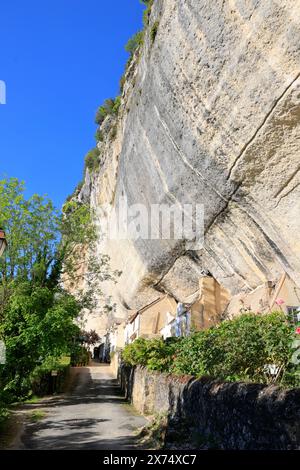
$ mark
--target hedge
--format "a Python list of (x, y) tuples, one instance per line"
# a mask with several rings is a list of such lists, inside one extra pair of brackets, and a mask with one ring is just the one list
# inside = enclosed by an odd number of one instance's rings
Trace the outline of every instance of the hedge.
[(289, 386), (300, 386), (298, 366), (291, 363), (294, 351), (292, 345), (296, 338), (295, 327), (290, 324), (286, 316), (281, 312), (275, 312), (267, 315), (244, 314), (232, 320), (227, 320), (214, 327), (194, 333), (184, 338), (171, 338), (165, 341), (161, 339), (138, 339), (133, 343), (125, 347), (122, 357), (125, 363), (132, 366), (141, 365), (151, 370), (157, 370), (181, 375), (186, 374), (197, 377), (208, 376), (231, 381), (246, 381), (260, 383), (278, 383)]

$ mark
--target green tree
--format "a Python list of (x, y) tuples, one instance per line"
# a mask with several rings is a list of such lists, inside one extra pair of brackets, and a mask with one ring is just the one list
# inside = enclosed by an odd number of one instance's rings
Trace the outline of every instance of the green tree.
[(0, 260), (0, 281), (2, 285), (14, 279), (32, 280), (36, 279), (42, 282), (46, 279), (47, 273), (54, 259), (59, 234), (58, 229), (59, 217), (50, 200), (34, 194), (31, 198), (26, 200), (24, 196), (24, 184), (15, 178), (12, 179), (0, 181), (0, 226), (5, 227), (8, 240), (8, 247), (5, 253), (5, 257)]
[(0, 226), (5, 227), (8, 245), (5, 255), (0, 260), (0, 322), (3, 315), (3, 310), (16, 283), (29, 281), (36, 284), (45, 285), (49, 272), (55, 261), (57, 244), (59, 237), (58, 227), (59, 223), (59, 217), (52, 204), (48, 199), (35, 195), (26, 200), (24, 196), (24, 184), (13, 177), (12, 179), (0, 181)]
[(6, 346), (6, 364), (1, 368), (0, 375), (3, 386), (2, 397), (7, 403), (23, 397), (30, 391), (31, 383), (31, 376), (37, 367), (46, 362), (51, 358), (59, 359), (64, 354), (69, 354), (74, 346), (73, 340), (80, 329), (74, 321), (79, 315), (81, 307), (74, 297), (58, 288), (41, 287), (30, 282), (13, 283), (13, 291), (4, 308), (4, 313), (0, 327), (0, 336)]
[[(7, 353), (7, 360), (5, 365), (0, 366), (0, 397), (7, 402), (25, 395), (30, 389), (31, 378), (39, 368), (45, 370), (44, 364), (51, 364), (63, 354), (71, 353), (76, 346), (76, 339), (79, 335), (79, 328), (76, 322), (83, 308), (92, 308), (95, 294), (99, 295), (95, 281), (112, 279), (108, 257), (96, 259), (92, 255), (97, 237), (89, 206), (72, 199), (64, 205), (63, 214), (58, 214), (49, 199), (35, 195), (27, 200), (24, 195), (24, 184), (16, 179), (0, 180), (0, 225), (5, 228), (9, 247), (0, 261), (0, 340), (4, 340)], [(79, 279), (89, 286), (85, 291), (76, 290), (72, 296), (69, 292), (72, 282), (78, 284)], [(82, 263), (87, 263), (86, 273), (82, 273)], [(90, 253), (86, 258), (77, 254)]]
[(24, 195), (25, 188), (23, 183), (14, 178), (0, 181), (0, 224), (5, 228), (9, 247), (0, 261), (0, 339), (5, 341), (7, 356), (6, 364), (0, 367), (0, 379), (2, 386), (2, 392), (7, 401), (23, 395), (30, 389), (30, 375), (38, 365), (51, 357), (59, 357), (72, 347), (74, 335), (78, 329), (74, 322), (83, 306), (80, 302), (63, 289), (59, 281), (67, 246), (67, 240), (61, 240), (60, 231), (65, 224), (49, 199), (36, 195), (26, 199)]

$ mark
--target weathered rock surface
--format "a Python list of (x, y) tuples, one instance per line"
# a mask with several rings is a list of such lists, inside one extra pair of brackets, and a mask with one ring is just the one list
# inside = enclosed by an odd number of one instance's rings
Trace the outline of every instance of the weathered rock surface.
[(205, 204), (205, 244), (202, 250), (189, 251), (181, 241), (153, 240), (99, 242), (99, 251), (110, 253), (112, 266), (123, 271), (118, 285), (109, 288), (121, 309), (136, 308), (157, 297), (157, 290), (166, 290), (178, 298), (193, 293), (198, 287), (199, 272), (204, 268), (233, 293), (250, 290), (268, 280), (276, 280), (284, 270), (300, 286), (300, 224), (299, 209), (300, 185), (300, 0), (295, 0), (215, 0), (155, 0), (149, 26), (159, 21), (157, 36), (153, 44), (148, 31), (140, 58), (129, 70), (116, 130), (112, 130), (102, 146), (103, 161), (99, 174), (87, 178), (81, 197), (90, 196), (91, 204), (98, 212), (99, 231), (110, 215), (98, 210), (104, 203), (117, 207), (121, 196), (126, 196), (129, 204), (179, 204), (194, 203)]

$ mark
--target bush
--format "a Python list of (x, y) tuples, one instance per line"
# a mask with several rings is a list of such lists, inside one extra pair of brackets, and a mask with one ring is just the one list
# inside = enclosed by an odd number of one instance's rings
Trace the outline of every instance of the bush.
[(168, 371), (170, 370), (173, 357), (180, 339), (175, 338), (171, 338), (166, 341), (159, 339), (151, 339), (149, 340), (141, 338), (138, 339), (124, 348), (122, 355), (122, 359), (126, 365), (134, 366), (137, 365), (145, 366), (150, 370)]
[(95, 123), (100, 126), (108, 115), (110, 115), (114, 114), (113, 107), (114, 109), (114, 103), (115, 105), (114, 99), (110, 98), (104, 101), (103, 105), (101, 105), (98, 109), (96, 113), (95, 119)]
[(277, 378), (277, 382), (281, 379), (288, 368), (291, 355), (291, 345), (293, 333), (283, 313), (276, 313), (260, 316), (252, 314), (245, 314), (233, 320), (223, 322), (217, 327), (197, 333), (190, 337), (184, 339), (180, 350), (173, 365), (173, 371), (177, 373), (187, 373), (197, 376), (205, 374), (227, 380), (242, 380), (258, 382), (268, 382), (273, 380), (266, 370), (266, 364), (275, 364), (281, 372)]
[[(108, 115), (115, 115), (118, 113), (121, 102), (121, 98), (122, 97), (118, 96), (114, 99), (110, 98), (105, 100), (104, 104), (98, 108), (97, 113), (96, 111), (95, 123), (99, 125), (100, 126)], [(103, 138), (102, 134), (98, 134), (100, 138), (99, 140), (103, 140)], [(97, 132), (96, 134), (96, 140), (97, 140)], [(100, 129), (99, 132), (101, 132)]]
[[(42, 396), (55, 392), (62, 392), (63, 388), (69, 369), (70, 359), (66, 357), (60, 358), (48, 357), (43, 363), (35, 368), (30, 377), (31, 385), (31, 392), (33, 395)], [(56, 385), (55, 390), (53, 390), (53, 379), (50, 373), (54, 370), (56, 370), (58, 375), (55, 381)]]
[(77, 346), (73, 352), (72, 351), (71, 361), (71, 365), (74, 366), (87, 366), (89, 363), (90, 359), (90, 355), (88, 351), (85, 347), (81, 346)]
[(88, 152), (85, 158), (85, 167), (89, 169), (92, 172), (96, 170), (98, 168), (99, 164), (99, 157), (100, 153), (98, 148), (94, 148)]
[(125, 50), (130, 53), (131, 58), (132, 57), (137, 49), (143, 44), (144, 36), (144, 31), (139, 31), (136, 33), (130, 38), (125, 46)]
[[(288, 323), (286, 316), (280, 312), (276, 312), (266, 315), (245, 314), (233, 320), (224, 321), (218, 326), (198, 332), (179, 340), (173, 339), (165, 341), (139, 339), (124, 349), (123, 358), (128, 365), (144, 365), (150, 370), (157, 370), (171, 372), (177, 374), (187, 374), (199, 377), (206, 375), (224, 380), (237, 381), (241, 380), (246, 381), (265, 383), (275, 382), (294, 386), (299, 385), (299, 378), (291, 362), (292, 350), (291, 346), (294, 339), (294, 331)], [(276, 376), (272, 376), (268, 368), (270, 364), (275, 365), (278, 369)]]
[(121, 103), (121, 96), (117, 96), (114, 101), (113, 112), (116, 116), (118, 114)]

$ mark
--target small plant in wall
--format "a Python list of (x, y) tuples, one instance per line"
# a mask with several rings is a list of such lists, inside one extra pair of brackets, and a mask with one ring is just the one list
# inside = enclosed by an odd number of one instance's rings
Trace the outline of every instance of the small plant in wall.
[(143, 15), (143, 22), (145, 27), (147, 27), (149, 23), (151, 14), (152, 8), (154, 1), (155, 0), (141, 0), (141, 4), (142, 2), (145, 6), (146, 4), (146, 8)]
[(151, 29), (150, 34), (151, 43), (153, 44), (156, 38), (158, 31), (159, 25), (159, 21), (156, 21), (153, 25)]
[(100, 142), (104, 141), (103, 140), (103, 134), (100, 128), (98, 128), (95, 134), (95, 139), (97, 143)]

